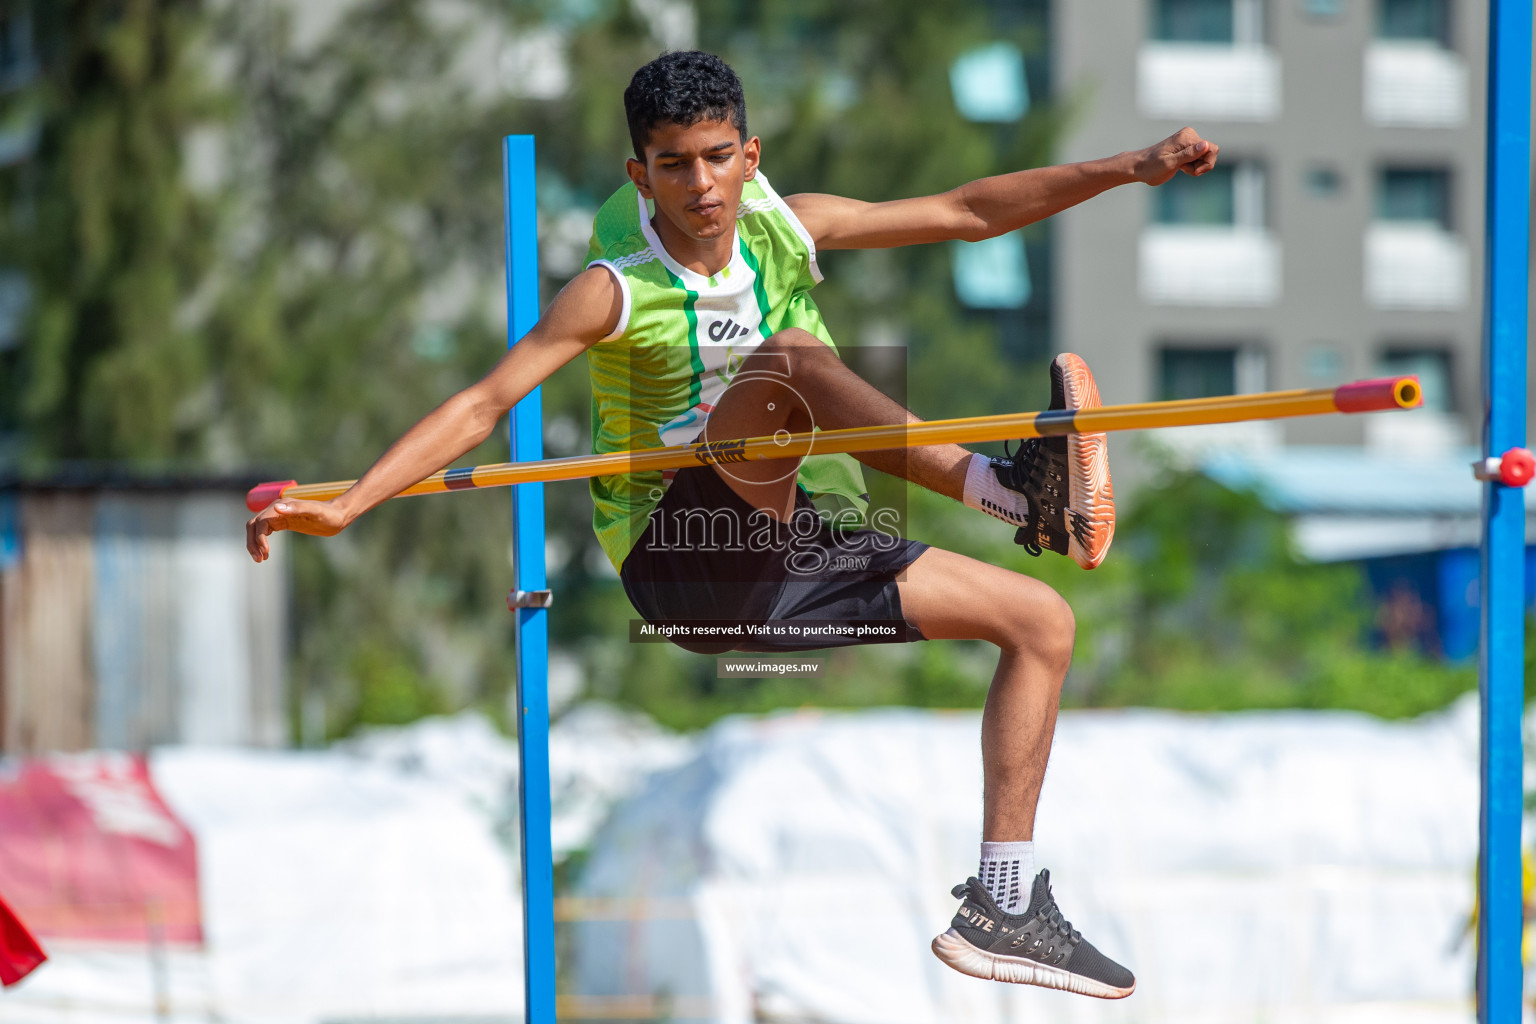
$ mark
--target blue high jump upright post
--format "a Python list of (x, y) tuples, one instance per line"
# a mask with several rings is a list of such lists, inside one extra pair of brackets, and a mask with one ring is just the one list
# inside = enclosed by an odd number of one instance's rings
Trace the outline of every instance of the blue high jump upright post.
[[(1523, 708), (1525, 513), (1522, 487), (1509, 486), (1485, 472), (1482, 533), (1480, 680), (1481, 712), (1481, 836), (1478, 881), (1478, 1011), (1481, 1024), (1504, 1024), (1521, 1020), (1523, 902), (1521, 889), (1522, 749), (1521, 722)], [(1486, 240), (1483, 380), (1485, 407), (1483, 457), (1495, 458), (1525, 444), (1527, 368), (1526, 344), (1529, 272), (1532, 0), (1492, 0), (1490, 11), (1487, 122)]]
[[(515, 616), (522, 872), (524, 925), (525, 1024), (555, 1024), (555, 979), (549, 754), (548, 653), (548, 613), (550, 594), (546, 584), (544, 495), (542, 483), (525, 483), (512, 487), (515, 588), (507, 601)], [(531, 134), (504, 137), (504, 189), (509, 348), (524, 336), (539, 319), (539, 293), (534, 138)], [(541, 388), (536, 388), (513, 408), (510, 425), (512, 461), (520, 462), (543, 459)]]

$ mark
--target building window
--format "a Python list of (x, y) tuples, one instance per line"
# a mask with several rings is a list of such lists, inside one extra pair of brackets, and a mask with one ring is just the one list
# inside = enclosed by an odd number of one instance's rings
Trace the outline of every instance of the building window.
[(1149, 224), (1141, 239), (1139, 278), (1142, 297), (1153, 304), (1201, 306), (1253, 306), (1274, 303), (1280, 291), (1279, 243), (1265, 228), (1267, 222), (1263, 168), (1253, 161), (1235, 161), (1219, 164), (1214, 170), (1197, 178), (1180, 174), (1152, 191)]
[(1383, 40), (1425, 42), (1432, 43), (1449, 48), (1449, 14), (1447, 0), (1379, 0), (1376, 37)]
[(1161, 41), (1180, 42), (1231, 43), (1233, 39), (1233, 0), (1159, 0), (1154, 5), (1154, 38)]
[(1377, 365), (1377, 373), (1382, 376), (1418, 375), (1422, 389), (1425, 409), (1450, 414), (1455, 408), (1451, 353), (1447, 348), (1415, 346), (1385, 348)]
[(1377, 125), (1422, 128), (1442, 128), (1463, 125), (1469, 117), (1471, 93), (1467, 65), (1451, 47), (1447, 0), (1379, 0), (1375, 37), (1364, 53), (1364, 111), (1368, 120)]
[(1386, 167), (1376, 178), (1375, 214), (1366, 235), (1366, 298), (1379, 309), (1462, 309), (1466, 304), (1472, 274), (1465, 244), (1453, 230), (1450, 172), (1432, 167)]
[(952, 242), (952, 269), (957, 296), (964, 305), (972, 308), (995, 309), (1021, 309), (1029, 303), (1033, 291), (1023, 236), (1018, 231), (973, 243)]
[(1137, 104), (1142, 113), (1155, 119), (1259, 121), (1273, 120), (1280, 113), (1280, 59), (1264, 42), (1262, 0), (1153, 0), (1147, 38), (1137, 56)]
[(1213, 397), (1262, 391), (1266, 387), (1267, 362), (1262, 351), (1251, 347), (1233, 345), (1192, 347), (1180, 346), (1165, 346), (1159, 352), (1159, 400), (1174, 400)]
[(1450, 173), (1442, 168), (1385, 168), (1378, 173), (1375, 190), (1373, 220), (1366, 236), (1366, 283), (1368, 300), (1380, 308), (1423, 309), (1456, 309), (1466, 305), (1469, 286), (1469, 259), (1464, 243), (1452, 230), (1452, 203)]
[(1198, 178), (1180, 173), (1153, 191), (1152, 221), (1157, 224), (1166, 225), (1263, 229), (1265, 222), (1264, 177), (1262, 166), (1250, 161), (1228, 161)]
[(1233, 394), (1235, 390), (1235, 348), (1203, 349), (1166, 348), (1160, 353), (1159, 400), (1171, 400), (1210, 397)]
[(1164, 225), (1230, 226), (1236, 222), (1234, 176), (1230, 165), (1218, 164), (1213, 170), (1198, 178), (1180, 173), (1153, 191), (1152, 222)]
[(1158, 42), (1230, 45), (1257, 45), (1262, 42), (1263, 17), (1262, 0), (1153, 0), (1151, 37)]
[(1373, 220), (1365, 236), (1365, 277), (1367, 299), (1378, 308), (1417, 309), (1459, 309), (1467, 303), (1470, 284), (1470, 261), (1465, 243), (1453, 231), (1450, 173), (1442, 169), (1390, 168), (1380, 171), (1376, 184)]
[(1375, 201), (1375, 221), (1432, 226), (1444, 231), (1451, 231), (1450, 175), (1445, 169), (1403, 168), (1389, 168), (1381, 171), (1378, 179)]
[(949, 75), (952, 95), (959, 114), (971, 121), (1005, 123), (1018, 121), (1029, 111), (1030, 101), (1024, 56), (1018, 47), (1008, 42), (994, 42), (964, 53), (952, 63)]

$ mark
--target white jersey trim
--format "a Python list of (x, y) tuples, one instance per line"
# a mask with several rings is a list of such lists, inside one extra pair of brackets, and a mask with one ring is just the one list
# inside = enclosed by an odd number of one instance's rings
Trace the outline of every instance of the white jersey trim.
[(614, 340), (622, 336), (626, 330), (631, 312), (631, 291), (625, 276), (615, 262), (622, 263), (627, 267), (650, 261), (655, 255), (645, 252), (645, 259), (635, 259), (639, 254), (623, 257), (618, 262), (601, 259), (592, 261), (587, 267), (601, 266), (607, 269), (618, 283), (622, 297), (621, 313), (616, 326), (613, 331), (599, 340), (598, 344)]
[[(651, 251), (673, 275), (681, 280), (686, 288), (702, 295), (716, 288), (719, 284), (712, 284), (710, 278), (679, 264), (665, 248), (651, 223), (647, 200), (637, 192), (639, 220), (643, 235), (650, 247)], [(733, 222), (732, 226), (731, 257), (726, 267), (735, 267), (740, 263), (739, 246), (739, 237)]]
[(807, 248), (809, 261), (809, 269), (814, 282), (821, 283), (824, 279), (818, 264), (816, 246), (810, 234), (793, 211), (774, 190), (766, 177), (759, 171), (755, 177), (756, 181), (786, 219)]

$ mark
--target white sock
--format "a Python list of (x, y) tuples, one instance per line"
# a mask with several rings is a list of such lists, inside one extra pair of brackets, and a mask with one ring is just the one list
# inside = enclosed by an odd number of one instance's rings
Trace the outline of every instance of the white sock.
[(1032, 841), (1022, 842), (982, 842), (978, 877), (1001, 910), (1008, 913), (1018, 913), (1027, 907), (1035, 874), (1034, 849)]
[(973, 453), (967, 472), (963, 493), (963, 503), (967, 506), (987, 513), (1016, 526), (1027, 525), (1030, 521), (1028, 500), (1024, 494), (1006, 488), (998, 481), (989, 457), (978, 453)]

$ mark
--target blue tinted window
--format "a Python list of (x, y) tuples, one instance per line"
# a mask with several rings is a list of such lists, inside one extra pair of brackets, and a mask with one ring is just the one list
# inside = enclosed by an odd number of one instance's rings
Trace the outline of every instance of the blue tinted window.
[(1177, 225), (1229, 226), (1236, 223), (1235, 184), (1231, 163), (1214, 168), (1199, 178), (1180, 173), (1154, 190), (1153, 220), (1158, 224)]
[(1447, 230), (1451, 228), (1449, 174), (1443, 169), (1389, 169), (1380, 172), (1376, 194), (1375, 213), (1376, 219), (1386, 221), (1431, 223)]
[(1384, 39), (1429, 41), (1448, 46), (1448, 12), (1446, 0), (1379, 0), (1377, 36)]
[(1170, 400), (1224, 396), (1236, 393), (1236, 348), (1170, 348), (1161, 349), (1159, 372), (1159, 400)]
[(1163, 41), (1213, 43), (1230, 43), (1234, 41), (1234, 12), (1232, 0), (1155, 0), (1153, 14), (1153, 38)]

